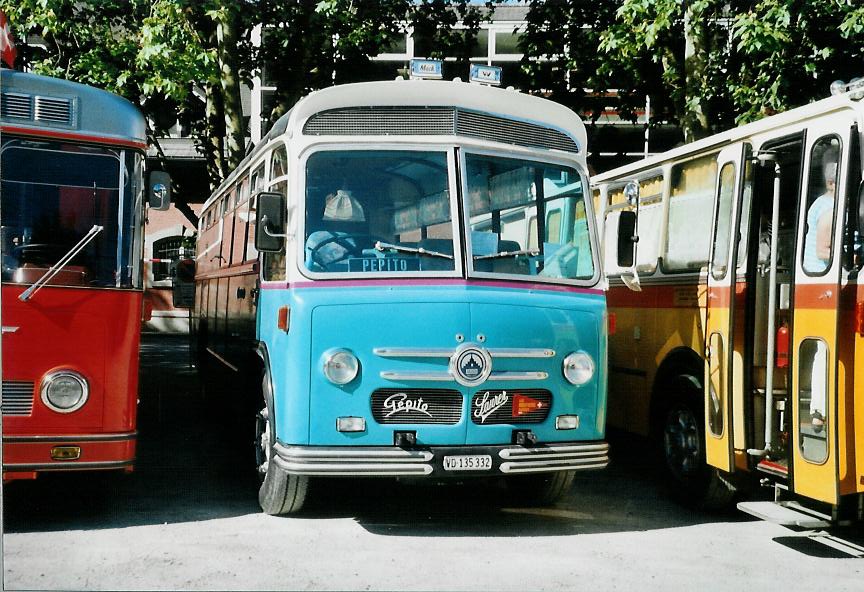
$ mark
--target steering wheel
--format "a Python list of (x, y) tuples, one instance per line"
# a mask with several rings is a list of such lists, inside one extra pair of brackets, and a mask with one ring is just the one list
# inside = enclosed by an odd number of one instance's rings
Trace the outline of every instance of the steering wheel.
[[(368, 235), (348, 235), (334, 234), (309, 249), (309, 259), (316, 265), (322, 269), (329, 270), (330, 266), (344, 261), (353, 256), (360, 254), (363, 249), (361, 239)], [(334, 243), (342, 247), (343, 251), (339, 257), (329, 260), (325, 260), (320, 251), (326, 246)]]
[(14, 254), (18, 259), (20, 265), (26, 262), (37, 263), (47, 263), (54, 264), (62, 255), (64, 250), (62, 246), (56, 244), (46, 243), (30, 243), (13, 248)]

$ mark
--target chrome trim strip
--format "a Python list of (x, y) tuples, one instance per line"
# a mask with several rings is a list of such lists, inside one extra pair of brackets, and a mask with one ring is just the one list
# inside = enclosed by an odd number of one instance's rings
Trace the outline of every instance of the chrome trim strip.
[(133, 440), (137, 438), (138, 431), (129, 433), (74, 435), (44, 435), (22, 436), (4, 436), (1, 440), (5, 443), (23, 443), (27, 442), (32, 443), (55, 442), (59, 443), (82, 442), (108, 442)]
[(276, 442), (275, 447), (277, 453), (283, 458), (309, 459), (318, 461), (341, 460), (355, 460), (391, 462), (405, 462), (428, 461), (434, 457), (432, 452), (424, 450), (407, 450), (399, 448), (387, 449), (379, 449), (345, 448), (330, 447), (317, 449), (313, 448), (282, 445)]
[(134, 459), (122, 461), (95, 461), (89, 462), (67, 461), (58, 461), (54, 463), (20, 464), (3, 464), (3, 472), (18, 472), (64, 470), (101, 469), (119, 469), (133, 466), (135, 461)]
[(546, 348), (542, 349), (536, 348), (497, 348), (488, 350), (489, 354), (494, 358), (553, 358), (556, 354), (555, 350)]
[(383, 357), (411, 357), (450, 358), (454, 353), (456, 349), (439, 348), (374, 348), (373, 353), (378, 356)]
[(568, 456), (584, 456), (590, 453), (598, 452), (604, 455), (608, 454), (609, 448), (609, 444), (604, 442), (600, 443), (540, 447), (532, 448), (507, 448), (500, 451), (499, 456), (504, 459), (513, 459), (515, 460), (529, 458), (548, 458), (552, 457), (559, 458), (563, 455)]
[(283, 445), (277, 442), (273, 449), (276, 453), (274, 460), (280, 468), (292, 474), (311, 475), (371, 475), (376, 476), (399, 475), (428, 475), (433, 471), (432, 466), (425, 463), (433, 458), (433, 452), (418, 450), (406, 450), (398, 448), (388, 449), (368, 449), (327, 447), (319, 449)]
[[(404, 372), (382, 371), (379, 376), (385, 380), (396, 381), (428, 381), (449, 382), (456, 381), (455, 377), (448, 372)], [(548, 373), (541, 371), (520, 372), (510, 371), (505, 372), (492, 372), (489, 377), (485, 382), (494, 381), (540, 381), (548, 379)]]
[(450, 382), (455, 382), (455, 378), (448, 372), (402, 372), (382, 371), (379, 376), (385, 380), (396, 381), (427, 381)]
[(605, 468), (609, 462), (608, 452), (609, 446), (606, 442), (597, 444), (584, 444), (530, 448), (507, 448), (500, 451), (498, 456), (509, 461), (501, 463), (500, 470), (506, 474), (519, 473), (546, 472), (552, 470), (588, 470)]
[(2, 326), (2, 334), (6, 334), (13, 333), (17, 332), (19, 329), (19, 327), (13, 326)]
[(519, 463), (501, 463), (500, 468), (501, 472), (508, 474), (545, 472), (571, 470), (593, 470), (606, 468), (608, 465), (608, 457), (603, 457), (591, 462), (587, 460), (583, 462), (573, 463), (556, 462), (538, 463), (530, 465)]
[(544, 380), (548, 379), (548, 373), (543, 371), (518, 372), (514, 371), (509, 371), (505, 372), (492, 372), (487, 380), (487, 381), (517, 381), (540, 380)]
[[(455, 353), (456, 349), (440, 348), (388, 348), (374, 348), (373, 353), (378, 356), (383, 357), (413, 357), (436, 358), (449, 358)], [(487, 350), (491, 357), (496, 358), (553, 358), (556, 354), (555, 350), (547, 348), (496, 348)]]

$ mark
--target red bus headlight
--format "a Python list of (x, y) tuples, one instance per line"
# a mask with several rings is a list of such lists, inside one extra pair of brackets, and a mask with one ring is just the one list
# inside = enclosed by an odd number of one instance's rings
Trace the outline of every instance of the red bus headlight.
[(41, 399), (46, 406), (59, 413), (71, 413), (81, 408), (87, 401), (89, 394), (89, 387), (86, 379), (79, 373), (68, 370), (64, 370), (50, 373), (43, 378), (41, 386)]

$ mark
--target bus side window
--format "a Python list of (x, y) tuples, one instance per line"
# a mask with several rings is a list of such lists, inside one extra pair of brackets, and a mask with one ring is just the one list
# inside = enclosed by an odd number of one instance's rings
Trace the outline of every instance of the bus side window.
[[(714, 211), (715, 185), (717, 177), (717, 165), (716, 154), (711, 154), (673, 166), (667, 232), (667, 244), (663, 262), (664, 269), (670, 271), (697, 271), (707, 264), (710, 248), (712, 217)], [(640, 212), (640, 226), (643, 225)]]

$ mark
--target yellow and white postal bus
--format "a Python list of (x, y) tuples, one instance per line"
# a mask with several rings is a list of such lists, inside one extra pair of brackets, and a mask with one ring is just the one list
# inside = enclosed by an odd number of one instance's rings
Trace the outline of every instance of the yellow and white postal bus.
[(744, 505), (743, 509), (787, 523), (808, 524), (862, 513), (864, 476), (864, 289), (858, 279), (862, 265), (864, 217), (861, 134), (864, 123), (864, 88), (858, 87), (812, 104), (719, 134), (595, 177), (593, 193), (602, 231), (606, 268), (609, 272), (610, 348), (609, 424), (655, 438), (677, 492), (703, 506), (717, 506), (731, 501), (737, 484), (762, 480), (789, 498), (818, 503), (802, 517), (798, 502), (771, 506)]

